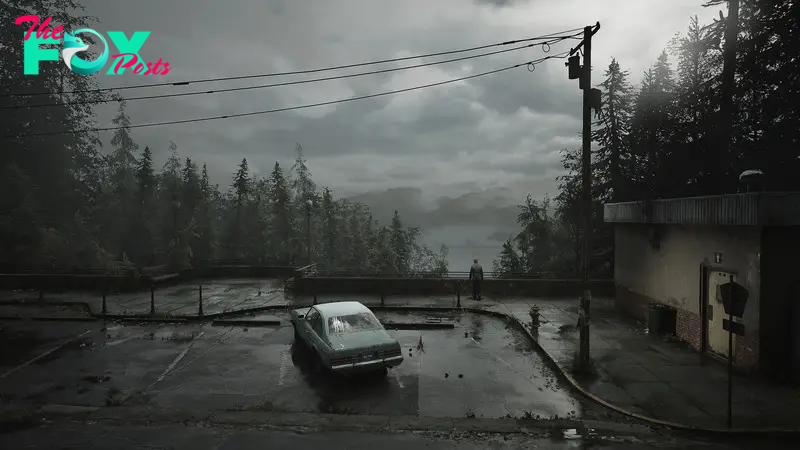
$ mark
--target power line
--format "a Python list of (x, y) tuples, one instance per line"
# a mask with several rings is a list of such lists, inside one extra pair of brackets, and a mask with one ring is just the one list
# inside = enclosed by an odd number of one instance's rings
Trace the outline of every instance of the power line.
[[(83, 92), (105, 92), (165, 86), (181, 86), (194, 84), (271, 77), (308, 74), (381, 64), (448, 55), (480, 50), (501, 46), (513, 45), (525, 42), (542, 41), (558, 38), (570, 39), (578, 36), (572, 33), (582, 31), (582, 27), (534, 37), (472, 47), (468, 48), (403, 57), (320, 68), (304, 70), (247, 75), (201, 79), (177, 82), (170, 82), (143, 84), (110, 88), (100, 88), (96, 89), (64, 91), (63, 94), (71, 94)], [(0, 93), (0, 97), (22, 97), (42, 95), (52, 95), (48, 90), (32, 93)]]
[[(530, 48), (541, 45), (548, 52), (551, 45), (565, 40), (569, 37), (557, 37), (541, 43), (533, 43), (517, 47), (450, 59), (401, 67), (349, 74), (302, 80), (298, 80), (251, 86), (202, 91), (165, 94), (158, 94), (123, 98), (126, 101), (178, 97), (210, 94), (269, 88), (351, 78), (407, 70), (468, 60)], [(29, 108), (66, 106), (86, 104), (96, 104), (117, 101), (113, 100), (89, 100), (66, 102), (59, 102), (31, 105), (19, 105), (0, 107), (0, 110), (11, 110)]]
[[(317, 103), (251, 112), (201, 118), (169, 121), (132, 125), (128, 126), (129, 129), (191, 123), (259, 115), (297, 110), (343, 103), (413, 91), (429, 88), (504, 72), (519, 67), (528, 66), (529, 70), (535, 65), (550, 59), (563, 58), (570, 52), (566, 51), (561, 53), (498, 69), (435, 83), (373, 94)], [(3, 139), (9, 139), (27, 137), (72, 134), (116, 130), (118, 127), (105, 127), (101, 128), (89, 128), (78, 130), (34, 133), (15, 135), (4, 135)]]

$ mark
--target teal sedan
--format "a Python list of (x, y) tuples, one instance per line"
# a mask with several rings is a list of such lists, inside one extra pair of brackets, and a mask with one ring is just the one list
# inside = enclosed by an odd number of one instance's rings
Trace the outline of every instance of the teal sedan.
[(290, 319), (294, 329), (296, 342), (310, 349), (318, 367), (334, 373), (348, 374), (373, 371), (386, 373), (387, 369), (401, 364), (403, 360), (400, 344), (387, 332), (374, 314), (363, 304), (353, 301), (321, 304), (293, 310)]

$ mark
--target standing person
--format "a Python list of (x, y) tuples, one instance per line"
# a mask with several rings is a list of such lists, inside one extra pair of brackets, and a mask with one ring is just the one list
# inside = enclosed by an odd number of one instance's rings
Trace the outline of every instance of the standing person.
[(469, 278), (473, 283), (473, 300), (481, 300), (482, 296), (481, 291), (481, 284), (484, 276), (482, 266), (478, 262), (478, 257), (473, 259), (474, 264), (470, 268)]

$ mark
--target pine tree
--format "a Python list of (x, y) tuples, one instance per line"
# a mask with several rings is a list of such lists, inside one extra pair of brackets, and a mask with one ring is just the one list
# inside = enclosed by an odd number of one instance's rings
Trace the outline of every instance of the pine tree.
[[(309, 242), (309, 239), (314, 239), (307, 223), (309, 214), (312, 222), (310, 229), (314, 229), (314, 222), (318, 221), (317, 212), (319, 206), (316, 191), (316, 186), (311, 177), (311, 173), (304, 156), (302, 146), (297, 144), (295, 150), (296, 158), (293, 166), (290, 172), (290, 185), (293, 193), (294, 213), (294, 218), (295, 226), (304, 231), (295, 234), (295, 239), (294, 246), (304, 257), (308, 254), (309, 245), (314, 250), (313, 242)], [(309, 212), (309, 201), (311, 206)]]
[(601, 186), (601, 197), (605, 200), (618, 201), (625, 196), (623, 183), (627, 172), (624, 166), (630, 162), (629, 140), (632, 106), (631, 88), (628, 83), (628, 72), (623, 70), (617, 60), (613, 58), (605, 74), (606, 79), (600, 84), (603, 94), (603, 105), (599, 112), (600, 119), (597, 123), (593, 135), (593, 140), (599, 144), (599, 149), (595, 152), (594, 159), (597, 168), (594, 174)]
[[(98, 150), (100, 143), (97, 132), (68, 133), (73, 130), (84, 130), (95, 122), (93, 104), (109, 101), (109, 92), (97, 90), (97, 78), (78, 74), (55, 62), (41, 64), (38, 76), (24, 75), (22, 70), (24, 58), (22, 31), (31, 24), (16, 25), (14, 19), (23, 15), (34, 14), (40, 17), (56, 16), (58, 23), (68, 30), (94, 27), (95, 19), (75, 13), (81, 8), (77, 3), (48, 0), (33, 2), (22, 0), (5, 0), (0, 9), (0, 41), (2, 48), (2, 60), (0, 64), (0, 85), (4, 91), (17, 94), (36, 93), (48, 93), (43, 95), (0, 96), (0, 108), (17, 108), (0, 112), (0, 135), (16, 137), (3, 139), (0, 154), (0, 172), (8, 170), (25, 180), (31, 189), (27, 204), (36, 204), (30, 228), (17, 230), (6, 236), (14, 242), (14, 235), (24, 236), (47, 229), (64, 229), (58, 236), (67, 236), (67, 229), (87, 228), (80, 238), (99, 238), (105, 230), (115, 246), (119, 245), (119, 234), (114, 234), (103, 220), (108, 214), (102, 176), (106, 162)], [(91, 248), (93, 243), (73, 240), (60, 243), (79, 253), (80, 247)], [(55, 130), (68, 132), (60, 135), (44, 136), (23, 136), (27, 134)], [(76, 269), (89, 267), (95, 260), (78, 260)], [(60, 106), (41, 108), (28, 106), (63, 102)], [(0, 249), (0, 260), (7, 256)]]
[(198, 237), (193, 254), (196, 263), (204, 264), (214, 260), (216, 256), (217, 244), (217, 235), (215, 231), (215, 207), (214, 203), (216, 190), (210, 183), (207, 166), (204, 162), (202, 169), (200, 179), (200, 199), (197, 211), (197, 233)]
[(671, 42), (671, 51), (677, 58), (677, 99), (674, 118), (674, 130), (672, 152), (667, 170), (676, 182), (676, 196), (693, 196), (700, 195), (708, 191), (705, 185), (710, 181), (715, 169), (710, 166), (717, 164), (709, 151), (716, 118), (716, 92), (718, 88), (721, 65), (721, 53), (714, 50), (714, 46), (700, 24), (698, 19), (695, 15), (691, 19), (685, 35), (677, 35)]
[(159, 202), (161, 229), (161, 251), (165, 256), (171, 242), (177, 239), (180, 229), (179, 216), (181, 203), (180, 196), (182, 181), (181, 175), (182, 169), (180, 160), (178, 156), (177, 146), (174, 142), (170, 142), (169, 148), (170, 154), (162, 169), (160, 176), (159, 191)]
[(184, 225), (188, 223), (193, 219), (202, 200), (202, 193), (200, 175), (196, 163), (187, 156), (183, 167), (181, 197), (181, 217), (180, 224)]
[(281, 262), (287, 264), (293, 259), (292, 236), (293, 238), (291, 201), (289, 189), (280, 164), (276, 162), (273, 170), (268, 180), (270, 189), (270, 195), (269, 195), (271, 207), (270, 216), (271, 219), (270, 228), (272, 234), (270, 240), (272, 248), (276, 249), (276, 255)]
[(337, 213), (335, 204), (330, 189), (326, 187), (323, 192), (322, 199), (320, 207), (321, 219), (320, 241), (322, 246), (320, 250), (322, 266), (327, 270), (332, 271), (337, 267), (337, 228)]
[(182, 230), (185, 229), (191, 225), (193, 230), (186, 245), (192, 248), (192, 262), (196, 264), (194, 248), (199, 247), (201, 238), (197, 218), (198, 209), (202, 203), (203, 196), (199, 171), (196, 163), (187, 157), (184, 164), (182, 174), (182, 188), (180, 194), (180, 202), (179, 225)]
[(247, 160), (243, 158), (236, 171), (233, 177), (231, 197), (232, 201), (232, 220), (229, 226), (227, 239), (229, 256), (233, 259), (240, 260), (245, 258), (247, 250), (245, 245), (249, 236), (246, 220), (246, 208), (251, 190), (251, 182)]
[(352, 241), (347, 250), (349, 250), (349, 263), (345, 270), (351, 273), (360, 273), (368, 269), (370, 253), (370, 236), (366, 233), (362, 224), (366, 221), (367, 209), (364, 204), (356, 203), (351, 206), (348, 218), (348, 234), (352, 237)]
[(130, 119), (125, 112), (126, 101), (120, 101), (117, 115), (112, 119), (112, 123), (117, 126), (116, 130), (111, 140), (111, 144), (114, 148), (110, 158), (112, 177), (112, 189), (116, 210), (112, 217), (116, 220), (112, 227), (118, 235), (119, 243), (116, 249), (121, 254), (130, 254), (137, 251), (132, 242), (134, 231), (130, 229), (130, 222), (136, 219), (133, 206), (134, 202), (134, 191), (135, 183), (134, 172), (137, 161), (134, 152), (138, 149), (138, 145), (131, 136)]
[(449, 250), (446, 245), (442, 244), (440, 247), (439, 252), (436, 256), (433, 271), (436, 275), (441, 276), (447, 276), (449, 272)]
[(136, 173), (136, 181), (137, 187), (136, 194), (135, 216), (133, 233), (135, 237), (134, 242), (136, 250), (132, 255), (134, 262), (150, 266), (155, 265), (156, 258), (153, 222), (155, 218), (152, 214), (155, 208), (156, 181), (150, 148), (146, 146), (142, 154)]
[(291, 171), (292, 175), (291, 187), (293, 191), (298, 204), (305, 215), (305, 203), (309, 200), (316, 201), (316, 185), (311, 177), (311, 172), (304, 157), (302, 145), (297, 144), (295, 149), (296, 155), (296, 159)]
[(389, 251), (392, 264), (396, 272), (401, 274), (410, 272), (410, 256), (408, 251), (409, 243), (408, 237), (397, 210), (395, 210), (391, 221)]
[(567, 237), (570, 249), (563, 252), (566, 260), (563, 265), (567, 267), (569, 271), (576, 273), (580, 272), (582, 246), (580, 241), (582, 229), (582, 208), (580, 203), (582, 182), (580, 177), (581, 165), (581, 149), (576, 147), (571, 149), (563, 149), (561, 153), (561, 160), (566, 174), (556, 177), (559, 184), (559, 193), (556, 199), (556, 216), (563, 232)]
[(514, 247), (512, 240), (508, 239), (503, 245), (500, 255), (493, 263), (493, 271), (502, 276), (512, 276), (516, 274), (522, 273), (522, 266), (520, 258)]

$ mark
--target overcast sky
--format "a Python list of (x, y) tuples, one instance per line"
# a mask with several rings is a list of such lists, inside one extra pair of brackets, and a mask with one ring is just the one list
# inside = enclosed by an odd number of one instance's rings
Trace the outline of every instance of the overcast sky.
[[(522, 202), (528, 191), (537, 197), (556, 194), (555, 177), (560, 173), (559, 150), (579, 144), (581, 96), (576, 80), (569, 80), (562, 59), (541, 63), (532, 74), (525, 67), (490, 76), (409, 93), (305, 110), (233, 119), (134, 130), (136, 141), (153, 149), (159, 162), (163, 161), (170, 139), (177, 143), (181, 156), (208, 163), (214, 181), (226, 188), (237, 163), (246, 156), (254, 173), (267, 174), (277, 160), (290, 166), (296, 141), (304, 146), (314, 179), (320, 187), (330, 186), (338, 197), (395, 188), (384, 197), (387, 202), (429, 203), (442, 196), (454, 197), (483, 191), (478, 197), (511, 204)], [(167, 60), (173, 68), (167, 76), (96, 75), (102, 87), (148, 82), (173, 81), (306, 69), (458, 49), (557, 32), (600, 22), (602, 27), (594, 39), (594, 81), (598, 82), (613, 55), (639, 81), (641, 71), (651, 64), (674, 34), (685, 29), (691, 15), (698, 14), (704, 23), (717, 15), (718, 8), (702, 8), (702, 0), (336, 0), (83, 0), (87, 13), (102, 20), (94, 29), (153, 32), (139, 53), (145, 60)], [(128, 102), (132, 123), (164, 121), (270, 109), (332, 100), (431, 83), (506, 66), (545, 56), (539, 47), (511, 53), (421, 69), (303, 85), (240, 92)], [(280, 80), (272, 78), (174, 88), (122, 91), (126, 96), (263, 84)], [(100, 126), (108, 126), (115, 106), (98, 108)], [(550, 55), (569, 49), (577, 40), (551, 46)], [(364, 71), (360, 68), (341, 73)]]

